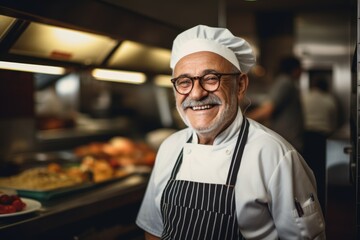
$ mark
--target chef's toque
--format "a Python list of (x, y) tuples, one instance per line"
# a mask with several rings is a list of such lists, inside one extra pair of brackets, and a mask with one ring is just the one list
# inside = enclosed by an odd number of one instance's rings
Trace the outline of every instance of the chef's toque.
[(173, 43), (170, 63), (170, 67), (173, 69), (179, 60), (183, 57), (195, 52), (206, 51), (215, 53), (223, 57), (229, 61), (243, 73), (247, 73), (255, 63), (255, 55), (249, 43), (244, 39), (234, 36), (229, 30), (225, 28), (211, 27), (203, 25), (198, 25), (179, 34), (175, 39)]

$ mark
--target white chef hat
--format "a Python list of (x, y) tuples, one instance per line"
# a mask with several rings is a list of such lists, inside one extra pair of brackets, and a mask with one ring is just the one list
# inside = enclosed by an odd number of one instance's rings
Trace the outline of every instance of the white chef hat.
[(247, 73), (255, 63), (255, 55), (249, 43), (243, 39), (235, 36), (226, 28), (211, 27), (203, 25), (198, 25), (179, 34), (175, 39), (173, 43), (170, 66), (173, 70), (178, 61), (183, 57), (192, 53), (203, 51), (209, 51), (218, 54), (226, 59), (239, 69), (242, 73)]

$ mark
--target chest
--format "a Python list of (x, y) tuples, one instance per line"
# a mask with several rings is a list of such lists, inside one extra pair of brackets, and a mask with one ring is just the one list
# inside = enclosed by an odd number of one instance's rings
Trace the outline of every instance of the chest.
[(216, 184), (225, 184), (235, 147), (235, 143), (231, 143), (223, 146), (211, 146), (201, 145), (187, 144), (184, 146), (182, 163), (176, 176), (176, 179), (181, 180), (185, 180), (199, 182), (204, 182)]

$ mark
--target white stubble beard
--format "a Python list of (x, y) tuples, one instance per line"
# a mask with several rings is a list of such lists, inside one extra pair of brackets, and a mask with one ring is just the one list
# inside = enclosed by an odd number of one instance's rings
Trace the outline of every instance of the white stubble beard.
[[(237, 98), (235, 97), (230, 99), (232, 100), (231, 101), (220, 115), (219, 115), (214, 119), (212, 121), (209, 126), (208, 126), (201, 128), (195, 128), (191, 125), (190, 121), (184, 113), (183, 111), (180, 111), (181, 105), (179, 106), (177, 103), (176, 107), (178, 111), (180, 116), (185, 124), (187, 126), (191, 128), (196, 132), (200, 134), (207, 134), (212, 132), (219, 128), (219, 129), (223, 130), (226, 125), (230, 125), (225, 121), (225, 116), (232, 116), (234, 119), (236, 114), (237, 110)], [(233, 107), (234, 109), (229, 108), (232, 106), (236, 106), (236, 107)], [(225, 122), (226, 124), (223, 123)]]

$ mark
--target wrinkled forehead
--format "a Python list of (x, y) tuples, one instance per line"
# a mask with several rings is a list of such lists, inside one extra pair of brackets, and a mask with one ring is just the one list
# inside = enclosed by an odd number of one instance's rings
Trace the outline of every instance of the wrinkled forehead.
[(239, 71), (236, 66), (235, 66), (225, 58), (221, 55), (212, 52), (206, 51), (202, 51), (198, 52), (195, 52), (187, 55), (181, 58), (176, 64), (173, 70), (173, 77), (182, 74), (188, 74), (192, 75), (197, 74), (203, 74), (209, 72), (235, 72)]

